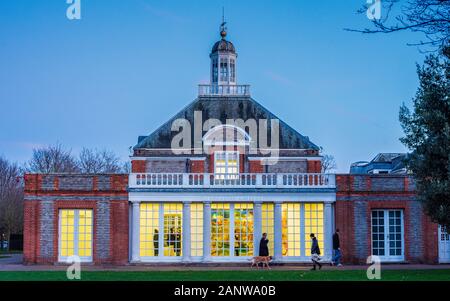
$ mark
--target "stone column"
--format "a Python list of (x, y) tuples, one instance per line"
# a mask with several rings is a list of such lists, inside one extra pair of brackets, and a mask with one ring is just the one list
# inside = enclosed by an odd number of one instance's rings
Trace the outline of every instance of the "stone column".
[(132, 205), (132, 256), (131, 261), (134, 262), (139, 262), (140, 260), (140, 202), (133, 202)]
[(211, 207), (211, 203), (209, 202), (204, 202), (203, 217), (203, 261), (207, 262), (211, 260)]
[(262, 236), (262, 203), (260, 202), (255, 202), (254, 205), (254, 254), (256, 257), (259, 253), (259, 243)]
[(191, 202), (184, 202), (183, 205), (183, 213), (182, 234), (182, 261), (185, 262), (190, 262), (191, 260), (191, 222), (190, 224), (191, 218), (191, 208), (190, 206)]
[(330, 203), (325, 203), (324, 206), (324, 252), (325, 260), (331, 260), (332, 254), (332, 243), (333, 227), (332, 223), (333, 219), (332, 214), (332, 204)]
[(275, 261), (280, 261), (282, 258), (282, 204), (281, 202), (277, 202), (275, 203), (274, 214), (275, 234), (274, 243), (274, 256)]

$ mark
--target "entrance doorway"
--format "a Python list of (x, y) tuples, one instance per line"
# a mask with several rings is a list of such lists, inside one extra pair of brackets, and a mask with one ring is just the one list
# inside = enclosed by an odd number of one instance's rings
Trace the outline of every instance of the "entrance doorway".
[(372, 210), (372, 254), (380, 257), (381, 261), (404, 261), (404, 235), (403, 214), (403, 210)]

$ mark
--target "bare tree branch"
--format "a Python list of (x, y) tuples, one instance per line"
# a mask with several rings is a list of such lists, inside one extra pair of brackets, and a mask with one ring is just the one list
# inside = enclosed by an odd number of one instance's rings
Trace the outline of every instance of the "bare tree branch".
[(17, 234), (22, 233), (23, 225), (23, 190), (22, 171), (17, 164), (11, 163), (0, 156), (0, 236), (5, 237), (9, 243), (10, 234)]
[[(426, 41), (420, 40), (419, 42), (407, 44), (414, 46), (431, 46), (435, 51), (442, 48), (448, 44), (450, 40), (450, 0), (382, 0), (382, 18), (371, 20), (372, 28), (352, 29), (346, 28), (347, 31), (357, 32), (365, 34), (388, 33), (403, 31), (419, 32), (425, 35)], [(356, 12), (360, 14), (366, 14), (368, 7), (363, 7)]]
[(57, 145), (36, 149), (34, 149), (32, 157), (26, 165), (27, 172), (34, 173), (50, 174), (51, 173), (71, 173), (80, 172), (75, 159), (72, 155), (70, 150), (65, 150), (61, 144), (55, 144)]

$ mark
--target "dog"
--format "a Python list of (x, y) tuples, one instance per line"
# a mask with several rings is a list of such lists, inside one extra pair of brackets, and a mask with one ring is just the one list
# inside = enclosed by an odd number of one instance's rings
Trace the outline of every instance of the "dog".
[(255, 266), (258, 267), (259, 267), (259, 264), (262, 263), (264, 268), (265, 265), (268, 268), (266, 269), (271, 269), (269, 265), (270, 261), (272, 260), (272, 256), (256, 256), (252, 258), (251, 263), (251, 268)]

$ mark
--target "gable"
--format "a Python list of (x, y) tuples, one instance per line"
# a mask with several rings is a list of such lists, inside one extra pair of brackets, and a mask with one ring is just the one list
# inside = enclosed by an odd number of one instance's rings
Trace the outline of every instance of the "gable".
[(280, 123), (280, 149), (304, 149), (319, 150), (319, 147), (310, 141), (308, 137), (302, 135), (296, 131), (260, 104), (250, 97), (200, 97), (179, 112), (167, 122), (147, 137), (141, 137), (134, 149), (170, 149), (172, 139), (178, 132), (171, 132), (172, 123), (177, 119), (185, 119), (189, 121), (191, 125), (191, 138), (194, 142), (194, 111), (202, 111), (203, 115), (203, 122), (208, 119), (219, 119), (223, 125), (228, 119), (241, 119), (245, 121), (254, 118), (257, 122), (262, 119), (270, 120), (271, 119), (278, 119)]

